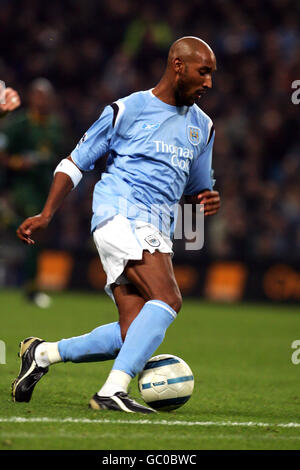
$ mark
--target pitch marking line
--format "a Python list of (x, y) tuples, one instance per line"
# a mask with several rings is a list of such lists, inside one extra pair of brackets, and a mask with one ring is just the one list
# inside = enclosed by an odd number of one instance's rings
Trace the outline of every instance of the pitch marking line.
[(154, 421), (146, 419), (142, 420), (122, 420), (100, 419), (78, 418), (74, 418), (70, 417), (66, 418), (55, 418), (41, 417), (33, 418), (11, 417), (9, 418), (0, 418), (0, 423), (57, 423), (62, 424), (69, 423), (92, 424), (120, 424), (149, 425), (176, 426), (200, 426), (207, 427), (211, 426), (222, 427), (266, 427), (289, 428), (300, 428), (300, 423), (293, 422), (287, 423), (273, 423), (255, 422), (251, 421), (247, 422), (223, 421), (216, 422), (212, 421), (176, 421), (158, 420)]

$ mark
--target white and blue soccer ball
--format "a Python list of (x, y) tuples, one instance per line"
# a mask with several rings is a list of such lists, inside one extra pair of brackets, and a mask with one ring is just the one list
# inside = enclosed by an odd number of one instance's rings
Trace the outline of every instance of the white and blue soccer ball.
[(178, 408), (185, 404), (190, 398), (193, 392), (194, 386), (194, 376), (188, 364), (180, 358), (176, 356), (168, 354), (160, 354), (150, 359), (146, 364), (143, 370), (139, 375), (138, 380), (138, 384), (139, 390), (144, 401), (152, 408), (159, 411), (170, 411)]

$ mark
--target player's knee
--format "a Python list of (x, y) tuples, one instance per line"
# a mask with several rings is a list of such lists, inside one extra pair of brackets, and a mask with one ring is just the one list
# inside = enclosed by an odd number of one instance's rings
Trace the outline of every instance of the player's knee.
[(170, 292), (163, 295), (158, 298), (158, 299), (163, 301), (167, 304), (178, 314), (182, 306), (182, 297), (179, 291), (173, 291), (175, 292)]
[(170, 305), (178, 314), (181, 309), (182, 305), (182, 297), (180, 293), (180, 292), (176, 293), (175, 293), (172, 298), (172, 303)]

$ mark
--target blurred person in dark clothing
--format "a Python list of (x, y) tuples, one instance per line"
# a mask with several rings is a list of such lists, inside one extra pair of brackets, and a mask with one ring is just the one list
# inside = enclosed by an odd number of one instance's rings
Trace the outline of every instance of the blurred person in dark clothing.
[[(9, 228), (15, 230), (22, 219), (35, 211), (40, 211), (52, 177), (53, 170), (62, 147), (63, 127), (62, 122), (54, 110), (55, 94), (52, 84), (46, 78), (38, 78), (30, 84), (28, 92), (28, 108), (23, 108), (6, 119), (1, 129), (0, 140), (0, 158), (1, 172), (3, 176), (0, 188), (2, 193), (9, 195), (15, 218), (9, 222)], [(24, 265), (24, 284), (26, 297), (41, 306), (49, 304), (47, 297), (39, 292), (39, 287), (36, 280), (37, 268), (37, 261), (40, 250), (28, 250)]]

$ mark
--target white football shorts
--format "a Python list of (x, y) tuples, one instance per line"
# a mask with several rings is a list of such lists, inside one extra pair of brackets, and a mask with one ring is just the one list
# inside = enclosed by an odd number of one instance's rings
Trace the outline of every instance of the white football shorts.
[(173, 257), (172, 245), (172, 241), (161, 233), (155, 226), (146, 222), (137, 220), (133, 222), (133, 226), (127, 218), (120, 214), (112, 218), (97, 227), (93, 233), (93, 237), (102, 263), (103, 268), (107, 276), (105, 291), (114, 301), (113, 293), (110, 287), (114, 284), (127, 284), (129, 281), (123, 272), (129, 260), (141, 260), (145, 249), (153, 254), (156, 250), (163, 253), (170, 253)]

